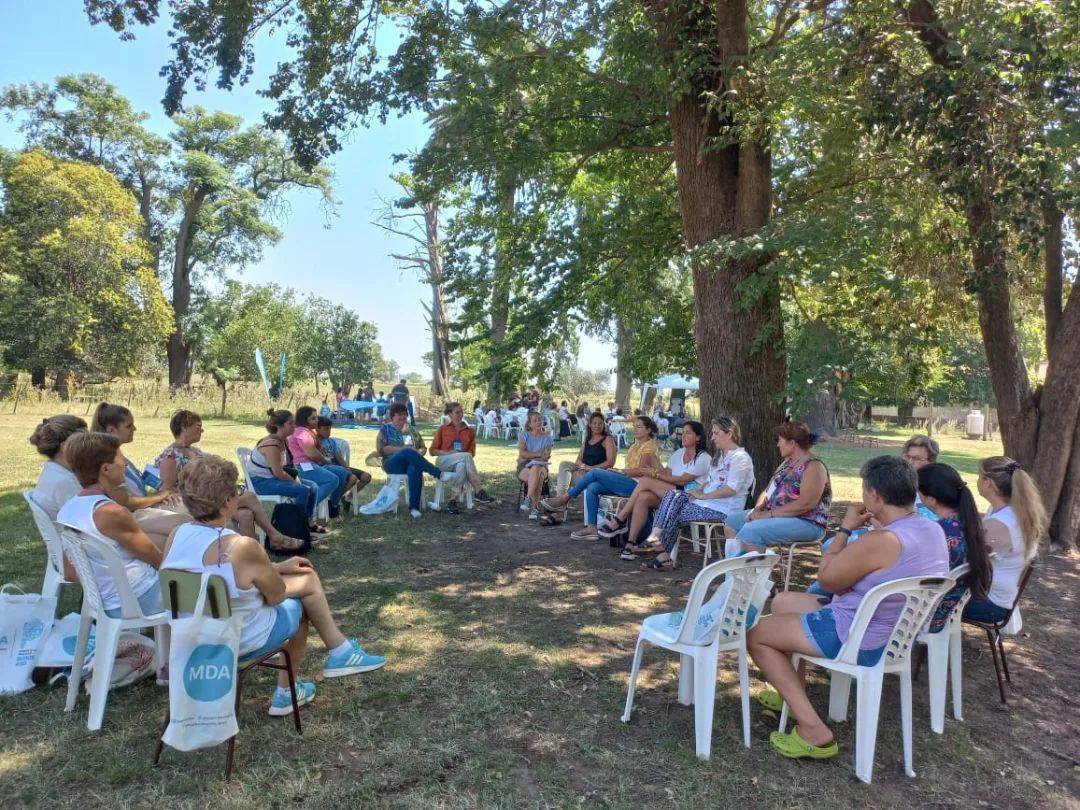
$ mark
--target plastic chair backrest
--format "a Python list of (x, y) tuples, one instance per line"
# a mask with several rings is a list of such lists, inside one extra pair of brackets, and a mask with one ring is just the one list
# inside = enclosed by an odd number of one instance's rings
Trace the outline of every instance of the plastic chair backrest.
[[(163, 603), (174, 619), (181, 614), (189, 615), (193, 613), (197, 604), (202, 586), (202, 573), (178, 569), (165, 568), (159, 570), (159, 582)], [(220, 575), (211, 575), (207, 582), (207, 601), (206, 606), (213, 618), (228, 618), (232, 615), (227, 584)]]
[(348, 441), (341, 439), (335, 439), (334, 442), (338, 452), (347, 465), (350, 463), (351, 457), (351, 447)]
[(910, 656), (911, 648), (942, 596), (955, 585), (956, 580), (950, 576), (944, 577), (917, 577), (903, 578), (880, 584), (866, 593), (855, 614), (847, 638), (836, 657), (837, 662), (856, 666), (859, 649), (866, 631), (874, 614), (883, 601), (891, 597), (902, 597), (904, 602), (895, 625), (885, 645), (885, 650), (879, 664), (899, 663)]
[[(718, 561), (705, 567), (696, 575), (691, 587), (683, 617), (676, 640), (679, 644), (700, 645), (712, 643), (717, 633), (729, 639), (745, 632), (748, 610), (757, 587), (767, 578), (780, 557), (771, 551), (760, 554), (748, 554), (735, 558)], [(726, 575), (731, 582), (715, 623), (706, 636), (697, 635), (697, 622), (701, 615), (710, 586), (718, 578)]]
[(246, 482), (250, 485), (251, 477), (249, 468), (252, 449), (244, 447), (237, 447), (235, 451), (238, 462)]
[(114, 549), (99, 539), (84, 533), (73, 527), (61, 524), (61, 536), (65, 552), (77, 573), (86, 599), (99, 615), (104, 617), (105, 607), (89, 556), (90, 551), (107, 568), (115, 586), (121, 603), (121, 619), (143, 618), (144, 614), (130, 585), (124, 565)]
[(49, 566), (64, 579), (63, 545), (62, 540), (56, 525), (45, 511), (34, 501), (31, 490), (27, 490), (22, 493), (28, 505), (35, 523), (46, 547)]

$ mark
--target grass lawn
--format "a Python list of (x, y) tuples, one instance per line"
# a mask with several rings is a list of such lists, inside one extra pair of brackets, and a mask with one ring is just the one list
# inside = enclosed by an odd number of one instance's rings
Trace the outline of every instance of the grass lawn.
[[(304, 737), (266, 713), (272, 675), (256, 674), (246, 684), (234, 782), (223, 783), (223, 749), (186, 754), (166, 749), (161, 768), (149, 765), (167, 694), (150, 681), (112, 693), (100, 733), (85, 730), (86, 697), (72, 714), (63, 713), (63, 689), (44, 687), (0, 702), (0, 795), (5, 806), (317, 806), (491, 807), (574, 806), (823, 806), (1076, 807), (1080, 777), (1080, 748), (1075, 731), (1080, 680), (1075, 669), (1078, 559), (1049, 553), (1037, 573), (1023, 635), (1009, 643), (1014, 682), (1008, 708), (1000, 705), (985, 639), (969, 633), (964, 650), (965, 722), (948, 719), (944, 736), (930, 734), (925, 677), (915, 686), (915, 780), (903, 776), (896, 681), (885, 686), (873, 786), (867, 788), (852, 777), (853, 737), (849, 722), (838, 727), (842, 756), (826, 763), (791, 762), (773, 754), (766, 739), (776, 720), (754, 705), (752, 749), (742, 747), (734, 662), (721, 659), (711, 761), (698, 762), (693, 755), (693, 710), (677, 704), (677, 661), (660, 651), (646, 654), (633, 719), (627, 726), (619, 721), (636, 631), (643, 616), (680, 607), (700, 560), (687, 552), (674, 572), (650, 576), (617, 559), (605, 543), (574, 544), (563, 529), (543, 529), (524, 521), (514, 506), (513, 449), (505, 442), (482, 442), (477, 463), (503, 502), (477, 514), (346, 518), (313, 554), (342, 628), (390, 660), (385, 670), (324, 683), (318, 673), (325, 650), (314, 634), (302, 672), (320, 691), (304, 715)], [(45, 554), (18, 491), (34, 484), (41, 463), (25, 440), (43, 414), (0, 414), (0, 439), (7, 451), (0, 475), (0, 582), (39, 587)], [(857, 466), (881, 450), (831, 444), (818, 450), (831, 469), (838, 499), (858, 496)], [(236, 445), (252, 445), (262, 432), (258, 424), (208, 420), (202, 448), (231, 458)], [(139, 465), (148, 462), (169, 442), (166, 419), (137, 418), (138, 433), (130, 454)], [(977, 458), (1000, 451), (996, 445), (947, 438), (945, 458), (973, 481)], [(360, 460), (374, 445), (374, 431), (342, 431)], [(815, 676), (810, 694), (825, 709), (827, 684)], [(575, 447), (556, 451), (555, 460), (573, 457)], [(77, 609), (75, 594), (67, 594), (64, 609)], [(800, 585), (813, 572), (802, 567)]]

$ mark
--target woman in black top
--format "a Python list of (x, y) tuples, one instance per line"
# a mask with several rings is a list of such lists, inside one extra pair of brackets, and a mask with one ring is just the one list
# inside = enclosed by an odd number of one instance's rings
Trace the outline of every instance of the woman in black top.
[[(589, 416), (588, 431), (580, 452), (575, 462), (560, 462), (556, 490), (559, 495), (566, 493), (573, 481), (592, 469), (610, 469), (614, 467), (618, 453), (614, 438), (610, 433), (604, 415), (596, 411)], [(557, 515), (554, 521), (558, 522), (565, 515)]]

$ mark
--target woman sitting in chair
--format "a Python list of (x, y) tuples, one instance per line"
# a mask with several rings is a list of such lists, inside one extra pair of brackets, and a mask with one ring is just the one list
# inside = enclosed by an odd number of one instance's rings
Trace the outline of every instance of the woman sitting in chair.
[[(203, 455), (203, 451), (195, 446), (203, 436), (203, 423), (199, 414), (188, 410), (179, 410), (170, 418), (170, 429), (175, 441), (165, 448), (155, 461), (161, 476), (161, 491), (177, 492), (179, 473), (187, 464)], [(299, 549), (302, 545), (301, 539), (288, 537), (276, 529), (264, 512), (255, 492), (245, 491), (238, 497), (238, 507), (235, 518), (238, 530), (247, 535), (254, 535), (256, 525), (265, 533), (272, 548), (285, 551)]]
[[(878, 456), (862, 466), (862, 504), (850, 506), (835, 539), (821, 559), (819, 578), (824, 588), (837, 595), (825, 606), (826, 598), (807, 593), (784, 592), (773, 599), (772, 614), (759, 620), (748, 635), (748, 651), (768, 682), (778, 691), (765, 690), (758, 698), (763, 705), (778, 712), (785, 700), (798, 725), (790, 733), (772, 732), (770, 742), (784, 757), (824, 759), (835, 756), (839, 751), (832, 732), (815, 711), (806, 694), (804, 682), (791, 664), (792, 653), (835, 659), (847, 638), (859, 605), (871, 588), (905, 577), (948, 575), (949, 559), (944, 532), (938, 523), (919, 516), (915, 510), (917, 479), (913, 467), (896, 456)], [(903, 600), (888, 599), (877, 608), (863, 636), (858, 655), (859, 665), (874, 666), (879, 660), (903, 608)], [(882, 525), (849, 545), (847, 536), (873, 519)]]
[[(237, 470), (232, 463), (210, 454), (185, 466), (180, 475), (180, 494), (194, 521), (177, 528), (166, 547), (163, 568), (221, 575), (228, 586), (231, 606), (241, 625), (239, 660), (259, 658), (283, 646), (289, 651), (293, 668), (296, 673), (306, 650), (309, 621), (329, 651), (323, 669), (323, 677), (337, 677), (372, 671), (385, 665), (385, 658), (365, 652), (355, 639), (346, 638), (335, 623), (318, 575), (309, 560), (298, 556), (273, 564), (260, 544), (254, 539), (240, 535), (227, 528), (237, 508)], [(281, 670), (268, 713), (281, 717), (293, 712), (287, 672)], [(297, 700), (300, 706), (310, 702), (316, 692), (314, 683), (296, 681)]]
[(918, 486), (922, 509), (931, 510), (945, 534), (948, 549), (950, 570), (966, 563), (971, 567), (968, 575), (957, 583), (939, 602), (928, 626), (931, 633), (942, 629), (965, 592), (970, 589), (973, 598), (986, 599), (993, 574), (984, 530), (977, 506), (969, 487), (957, 471), (947, 464), (931, 463), (917, 468)]
[(825, 464), (812, 456), (813, 437), (805, 422), (795, 421), (781, 424), (775, 430), (782, 461), (754, 509), (737, 511), (728, 515), (725, 524), (725, 537), (740, 540), (740, 551), (764, 551), (767, 544), (812, 541), (822, 537), (826, 526), (831, 495), (830, 477)]
[(1029, 474), (1015, 460), (999, 456), (982, 460), (979, 465), (978, 491), (991, 505), (983, 521), (989, 549), (998, 554), (992, 561), (992, 581), (985, 597), (973, 596), (964, 609), (964, 618), (987, 623), (1005, 622), (1017, 598), (1020, 580), (1025, 569), (1037, 555), (1038, 545), (1047, 528), (1048, 520), (1038, 488)]
[(699, 489), (673, 489), (666, 494), (657, 509), (651, 534), (641, 546), (624, 548), (622, 559), (633, 560), (635, 554), (663, 549), (656, 558), (641, 565), (645, 570), (663, 570), (673, 567), (672, 556), (682, 527), (694, 522), (724, 522), (728, 514), (744, 509), (748, 495), (754, 484), (753, 462), (748, 452), (740, 446), (741, 436), (737, 422), (728, 416), (713, 421), (711, 435), (716, 453), (711, 460), (705, 484)]
[(318, 414), (312, 406), (302, 406), (296, 411), (294, 431), (286, 440), (291, 461), (298, 469), (298, 475), (302, 480), (314, 482), (318, 487), (331, 482), (335, 484), (329, 499), (330, 517), (337, 517), (339, 513), (341, 496), (350, 490), (357, 480), (348, 469), (333, 463), (333, 459), (327, 456), (320, 447), (316, 432), (318, 425)]
[(573, 539), (598, 539), (598, 517), (600, 496), (605, 494), (627, 497), (632, 493), (639, 479), (656, 472), (660, 469), (659, 447), (655, 439), (656, 426), (649, 417), (639, 417), (634, 420), (635, 442), (626, 453), (626, 465), (621, 472), (611, 469), (591, 469), (567, 493), (543, 500), (541, 504), (546, 511), (556, 513), (563, 511), (570, 499), (585, 493), (585, 527), (570, 534)]
[(427, 461), (422, 454), (427, 451), (423, 439), (415, 428), (408, 425), (408, 407), (403, 403), (394, 403), (389, 409), (389, 421), (380, 428), (376, 438), (376, 452), (382, 460), (382, 467), (388, 475), (407, 475), (410, 515), (415, 518), (421, 517), (420, 509), (423, 493), (423, 474), (426, 473), (434, 478), (442, 480), (452, 489), (464, 480), (464, 474), (461, 470), (444, 471)]
[(541, 414), (533, 408), (528, 413), (518, 441), (517, 477), (526, 485), (526, 500), (521, 503), (521, 510), (529, 510), (529, 520), (535, 520), (539, 518), (540, 499), (543, 485), (549, 476), (549, 462), (553, 446), (553, 438), (550, 431), (545, 427)]
[(611, 538), (628, 531), (628, 548), (644, 551), (637, 543), (642, 533), (651, 529), (650, 522), (652, 511), (669, 492), (677, 490), (698, 491), (707, 481), (711, 458), (706, 449), (706, 438), (703, 425), (699, 422), (692, 421), (687, 424), (681, 439), (681, 448), (672, 454), (667, 466), (654, 473), (650, 472), (639, 479), (629, 498), (598, 532), (601, 538)]
[(29, 438), (29, 442), (47, 459), (41, 471), (35, 489), (30, 493), (36, 504), (47, 513), (50, 519), (55, 521), (59, 511), (67, 501), (78, 495), (82, 487), (72, 470), (64, 451), (68, 440), (76, 434), (87, 432), (87, 423), (75, 415), (64, 414), (43, 419)]
[[(144, 615), (159, 613), (163, 610), (156, 572), (162, 561), (162, 550), (140, 528), (130, 510), (113, 500), (107, 493), (124, 487), (126, 462), (120, 450), (120, 439), (109, 434), (84, 432), (72, 436), (65, 445), (65, 457), (83, 489), (61, 508), (57, 516), (57, 522), (100, 540), (114, 550), (122, 562), (129, 585)], [(86, 552), (107, 615), (118, 618), (121, 614), (121, 601), (118, 586), (105, 562), (93, 549), (87, 548)]]
[[(257, 495), (290, 497), (304, 511), (308, 518), (309, 530), (313, 533), (326, 533), (326, 529), (320, 526), (316, 520), (317, 504), (330, 498), (337, 486), (337, 479), (324, 481), (319, 484), (302, 480), (294, 474), (295, 470), (289, 462), (286, 442), (296, 426), (292, 412), (282, 409), (269, 409), (265, 426), (268, 435), (259, 440), (249, 457), (248, 483)], [(276, 551), (296, 550), (299, 546), (280, 548), (271, 543), (271, 548)]]
[[(577, 458), (574, 462), (559, 462), (556, 495), (565, 495), (571, 486), (579, 481), (585, 474), (594, 469), (608, 470), (613, 468), (617, 458), (618, 451), (614, 437), (610, 433), (602, 413), (596, 412), (587, 417), (587, 431)], [(549, 512), (541, 517), (541, 522), (550, 525), (561, 523), (565, 516)]]

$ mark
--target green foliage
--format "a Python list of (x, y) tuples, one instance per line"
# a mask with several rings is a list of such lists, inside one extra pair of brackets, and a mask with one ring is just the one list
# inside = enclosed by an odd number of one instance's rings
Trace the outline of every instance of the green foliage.
[(338, 304), (319, 298), (310, 298), (305, 305), (305, 316), (301, 328), (302, 350), (297, 359), (310, 371), (327, 376), (333, 389), (343, 388), (348, 389), (357, 384), (362, 384), (374, 377), (377, 364), (381, 358), (376, 326), (372, 323), (360, 320), (357, 314)]
[(3, 180), (3, 206), (0, 210), (0, 343), (5, 346), (5, 361), (16, 367), (109, 377), (132, 372), (171, 329), (171, 314), (151, 264), (134, 198), (105, 169), (58, 159), (35, 149), (6, 164)]

